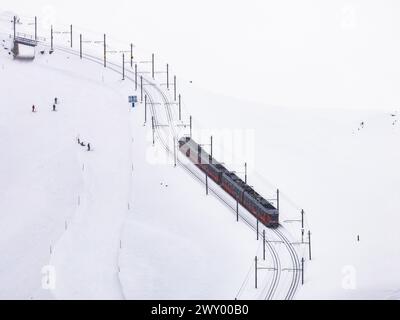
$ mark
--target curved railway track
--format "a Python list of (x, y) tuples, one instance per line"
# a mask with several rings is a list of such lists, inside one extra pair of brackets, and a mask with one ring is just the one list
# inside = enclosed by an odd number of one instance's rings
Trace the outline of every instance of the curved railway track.
[[(299, 286), (300, 280), (300, 262), (296, 250), (289, 240), (280, 229), (271, 229), (272, 231), (286, 247), (291, 258), (293, 275), (290, 286), (285, 298), (287, 300), (293, 299)], [(273, 265), (272, 269), (273, 273), (272, 279), (270, 285), (265, 287), (260, 296), (260, 298), (267, 300), (274, 299), (280, 282), (281, 274), (281, 269), (282, 263), (274, 245), (267, 240), (266, 245), (272, 258)], [(173, 138), (176, 142), (178, 137), (176, 131), (170, 103), (167, 96), (156, 84), (144, 77), (143, 78), (144, 84), (149, 86), (156, 91), (164, 102), (160, 103), (164, 105), (167, 119)], [(176, 153), (177, 163), (180, 167), (187, 171), (193, 179), (204, 185), (206, 184), (201, 174), (189, 165), (179, 159), (178, 153)], [(149, 89), (144, 86), (143, 89), (149, 100), (149, 105), (151, 113), (154, 118), (156, 124), (159, 123), (155, 100)], [(175, 157), (174, 152), (170, 147), (159, 126), (155, 126), (155, 132), (158, 139), (170, 156)], [(213, 186), (209, 184), (209, 191), (224, 205), (236, 215), (236, 207), (223, 198)], [(97, 64), (103, 66), (103, 59), (87, 54), (83, 54), (82, 58)], [(80, 57), (80, 53), (72, 49), (56, 45), (54, 48), (65, 53)], [(106, 68), (122, 75), (121, 66), (108, 60)], [(241, 220), (256, 232), (257, 229), (255, 223), (245, 216), (239, 213)], [(135, 73), (127, 67), (125, 70), (125, 78), (135, 84), (135, 79), (129, 76)], [(51, 46), (41, 41), (40, 44), (48, 48)]]

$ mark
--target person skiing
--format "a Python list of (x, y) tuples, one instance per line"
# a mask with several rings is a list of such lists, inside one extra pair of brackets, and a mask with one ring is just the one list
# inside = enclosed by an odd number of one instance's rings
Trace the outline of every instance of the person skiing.
[(83, 146), (86, 146), (83, 141), (79, 143), (81, 144), (79, 145)]
[(87, 146), (87, 151), (91, 151), (91, 147), (89, 142)]
[(35, 105), (32, 106), (32, 111), (33, 113), (36, 112), (35, 107)]
[(53, 104), (53, 112), (56, 111), (56, 106), (57, 105)]
[(54, 100), (55, 104), (58, 104), (58, 98), (56, 96)]

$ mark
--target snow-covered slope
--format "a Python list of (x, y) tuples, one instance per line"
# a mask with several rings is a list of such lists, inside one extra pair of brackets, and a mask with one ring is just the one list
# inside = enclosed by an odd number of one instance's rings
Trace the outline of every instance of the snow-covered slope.
[[(87, 60), (81, 61), (78, 56), (58, 50), (50, 55), (46, 46), (38, 49), (47, 51), (31, 62), (13, 60), (9, 53), (10, 43), (6, 35), (1, 54), (3, 101), (1, 107), (1, 146), (4, 151), (1, 158), (2, 178), (1, 183), (2, 233), (0, 248), (3, 257), (1, 298), (43, 299), (56, 298), (62, 299), (174, 298), (234, 298), (242, 285), (260, 246), (253, 231), (243, 224), (236, 224), (233, 215), (214, 198), (204, 199), (204, 189), (195, 181), (168, 163), (154, 164), (149, 153), (153, 149), (148, 138), (151, 132), (149, 126), (143, 127), (144, 109), (142, 104), (133, 111), (127, 101), (128, 95), (133, 94), (131, 81), (122, 81), (119, 72), (104, 69), (101, 64)], [(92, 152), (78, 144), (78, 140), (91, 144)], [(268, 286), (267, 274), (259, 279), (263, 287)], [(52, 111), (54, 97), (58, 98), (57, 112)], [(35, 113), (30, 111), (35, 104)]]
[[(253, 128), (257, 135), (255, 162), (255, 171), (248, 178), (259, 190), (267, 189), (268, 184), (278, 185), (289, 197), (282, 205), (283, 213), (296, 207), (304, 209), (312, 232), (313, 262), (306, 265), (306, 283), (297, 298), (380, 299), (399, 298), (400, 279), (396, 270), (399, 264), (400, 240), (398, 230), (400, 205), (398, 201), (400, 178), (399, 164), (400, 154), (398, 143), (400, 136), (399, 107), (377, 110), (328, 109), (300, 109), (255, 105), (243, 101), (215, 96), (199, 91), (189, 83), (185, 89), (189, 97), (186, 102), (197, 119), (207, 124), (217, 142), (221, 120), (228, 111), (230, 115), (226, 125), (231, 128)], [(301, 239), (300, 227), (295, 221), (283, 224), (291, 227), (297, 239)], [(206, 104), (190, 98), (195, 94), (199, 96), (209, 95)], [(222, 155), (221, 146), (216, 143), (215, 152), (217, 157)], [(212, 112), (216, 117), (204, 116)], [(240, 113), (240, 117), (232, 116)], [(360, 242), (356, 241), (359, 234)]]
[[(145, 90), (154, 103), (154, 110), (148, 109), (148, 122), (144, 126), (144, 105), (139, 103), (133, 110), (127, 102), (128, 95), (136, 94), (130, 73), (125, 81), (121, 81), (120, 65), (104, 69), (100, 58), (81, 59), (67, 49), (67, 39), (58, 39), (55, 54), (39, 54), (34, 62), (13, 61), (8, 53), (10, 46), (5, 34), (1, 56), (0, 147), (3, 155), (0, 159), (0, 200), (2, 233), (0, 237), (1, 279), (0, 298), (103, 298), (110, 299), (131, 298), (265, 298), (276, 276), (280, 280), (273, 298), (285, 298), (292, 281), (292, 264), (284, 244), (272, 241), (263, 267), (278, 267), (279, 272), (261, 271), (259, 290), (253, 288), (254, 255), (262, 256), (262, 245), (253, 230), (242, 221), (235, 223), (235, 214), (212, 195), (206, 198), (204, 186), (181, 166), (175, 168), (161, 143), (162, 139), (172, 142), (172, 130), (159, 92), (148, 82)], [(398, 298), (400, 281), (395, 272), (398, 263), (399, 239), (396, 229), (398, 221), (399, 152), (395, 145), (400, 135), (397, 108), (375, 111), (296, 109), (258, 105), (211, 94), (197, 89), (190, 83), (179, 82), (179, 90), (184, 96), (183, 123), (187, 123), (189, 114), (194, 115), (194, 138), (202, 143), (208, 144), (210, 133), (214, 136), (214, 156), (242, 175), (244, 161), (249, 162), (249, 182), (262, 194), (272, 198), (277, 187), (281, 189), (281, 220), (301, 258), (308, 258), (307, 243), (301, 244), (300, 209), (306, 209), (306, 232), (311, 228), (314, 262), (306, 264), (306, 285), (299, 293), (299, 298)], [(41, 271), (47, 264), (54, 268), (55, 286), (51, 291), (42, 289), (42, 280), (49, 280)], [(155, 148), (152, 143), (150, 115), (157, 115), (159, 127)], [(85, 45), (85, 54), (91, 49), (94, 56), (101, 56), (101, 47)], [(236, 146), (241, 138), (254, 145), (244, 151)], [(92, 145), (91, 153), (77, 143), (77, 138)], [(61, 100), (56, 112), (50, 111), (55, 96)], [(147, 79), (150, 65), (144, 64), (139, 67)], [(277, 241), (277, 235), (267, 229), (267, 239)], [(176, 105), (171, 105), (174, 120), (179, 124)], [(156, 75), (155, 85), (165, 81), (163, 73)], [(178, 127), (181, 135), (187, 133), (187, 128)], [(274, 252), (280, 254), (279, 262), (274, 257)], [(34, 103), (38, 112), (30, 112)], [(164, 91), (170, 101), (172, 94)], [(149, 57), (136, 57), (144, 61)]]

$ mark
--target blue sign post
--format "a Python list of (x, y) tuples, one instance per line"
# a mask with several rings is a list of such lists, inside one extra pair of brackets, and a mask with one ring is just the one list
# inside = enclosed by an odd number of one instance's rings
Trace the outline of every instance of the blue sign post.
[(139, 102), (138, 101), (137, 96), (129, 96), (129, 103), (133, 104), (132, 105), (132, 109), (133, 108), (135, 107), (135, 103)]

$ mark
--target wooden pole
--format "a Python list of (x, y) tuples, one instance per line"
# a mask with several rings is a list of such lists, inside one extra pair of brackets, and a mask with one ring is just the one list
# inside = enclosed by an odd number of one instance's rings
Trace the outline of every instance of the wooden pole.
[(190, 138), (192, 138), (192, 116), (190, 116)]
[(131, 47), (130, 59), (131, 69), (133, 66), (133, 45), (131, 42), (130, 49)]
[(179, 120), (180, 122), (182, 117), (181, 106), (181, 94), (179, 94), (178, 99), (179, 97), (178, 101), (179, 99)]
[(107, 65), (106, 60), (106, 34), (104, 34), (104, 42), (103, 40), (104, 46), (104, 67), (108, 66)]
[(137, 91), (137, 83), (138, 77), (137, 68), (137, 64), (135, 64), (135, 91)]
[(237, 199), (236, 204), (236, 210), (237, 218), (237, 222), (239, 222), (239, 202)]
[(13, 38), (15, 41), (16, 37), (16, 16), (14, 16), (13, 19)]
[(37, 41), (37, 18), (35, 15), (35, 41)]
[(177, 167), (177, 153), (176, 146), (176, 142), (175, 138), (173, 138), (174, 144), (174, 167)]
[(80, 57), (82, 60), (82, 34), (80, 34)]
[(153, 139), (153, 147), (155, 144), (155, 123), (154, 116), (152, 116), (152, 125)]
[(154, 80), (155, 76), (155, 60), (154, 62), (155, 58), (154, 53), (152, 55), (152, 77)]
[(122, 80), (125, 80), (125, 55), (123, 52), (122, 58), (123, 62), (122, 60), (122, 70), (123, 68), (122, 72), (123, 70), (122, 75)]
[(210, 194), (209, 193), (208, 188), (208, 176), (206, 172), (206, 195)]
[(140, 77), (141, 87), (141, 102), (143, 102), (143, 76)]
[(281, 190), (277, 189), (277, 209), (279, 213), (280, 211), (280, 191)]
[(53, 27), (51, 24), (51, 50), (53, 51), (54, 50), (53, 45)]
[(257, 289), (258, 285), (257, 277), (258, 269), (258, 260), (256, 255), (255, 260), (255, 289)]
[(147, 95), (145, 95), (145, 123), (147, 123)]
[(263, 259), (265, 262), (266, 258), (266, 233), (264, 228), (263, 233)]
[(209, 164), (212, 164), (213, 154), (213, 136), (211, 136), (210, 139), (210, 151), (209, 160)]
[(174, 101), (176, 101), (176, 92), (177, 94), (176, 87), (176, 76), (174, 76)]
[(167, 69), (166, 73), (167, 75), (167, 90), (169, 90), (169, 64), (166, 65)]

